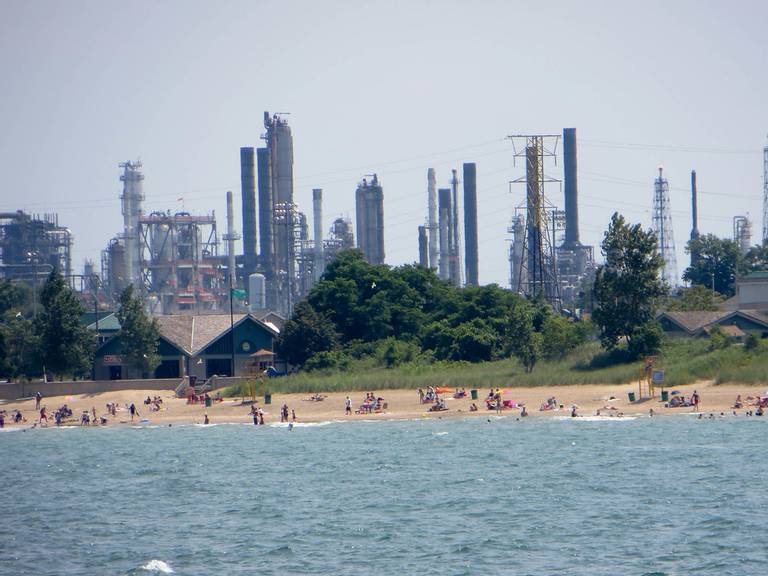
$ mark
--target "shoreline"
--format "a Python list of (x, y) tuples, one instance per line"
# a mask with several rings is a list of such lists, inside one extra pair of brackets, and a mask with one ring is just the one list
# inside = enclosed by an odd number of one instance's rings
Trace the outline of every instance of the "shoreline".
[[(41, 405), (47, 407), (48, 427), (57, 427), (52, 414), (65, 403), (73, 412), (72, 418), (62, 422), (62, 426), (80, 426), (80, 418), (84, 410), (96, 409), (97, 420), (104, 415), (108, 423), (88, 427), (182, 424), (203, 424), (204, 416), (208, 414), (210, 424), (253, 424), (249, 404), (242, 405), (240, 398), (227, 398), (207, 408), (202, 404), (187, 404), (186, 399), (176, 399), (171, 391), (143, 390), (124, 390), (94, 394), (72, 395), (43, 398)], [(489, 389), (480, 389), (476, 413), (468, 409), (473, 402), (470, 398), (452, 399), (449, 394), (443, 395), (448, 410), (428, 413), (429, 404), (420, 404), (417, 389), (372, 391), (385, 400), (387, 409), (379, 413), (354, 413), (365, 397), (363, 392), (335, 392), (326, 394), (323, 401), (310, 401), (307, 394), (273, 394), (271, 405), (265, 405), (262, 397), (258, 397), (255, 406), (263, 410), (265, 425), (280, 423), (280, 409), (285, 404), (296, 413), (296, 423), (343, 422), (433, 418), (520, 416), (520, 409), (487, 410), (484, 402)], [(503, 399), (526, 405), (529, 418), (570, 417), (570, 407), (576, 404), (579, 416), (594, 417), (599, 409), (603, 417), (621, 413), (625, 416), (647, 416), (652, 408), (655, 415), (684, 414), (697, 413), (692, 407), (666, 408), (658, 397), (633, 403), (628, 402), (628, 391), (638, 392), (636, 385), (578, 385), (510, 388), (502, 390)], [(696, 389), (701, 397), (700, 414), (743, 414), (756, 407), (748, 405), (747, 398), (767, 395), (762, 387), (754, 385), (718, 385), (704, 381), (694, 384), (670, 388), (688, 398)], [(5, 428), (29, 428), (39, 421), (39, 414), (35, 409), (35, 398), (0, 402), (0, 410), (6, 410)], [(142, 401), (160, 395), (162, 402), (160, 411), (151, 411)], [(540, 411), (539, 406), (553, 396), (561, 409)], [(16, 408), (20, 410), (27, 422), (11, 423), (11, 417)], [(107, 403), (116, 403), (119, 407), (115, 416), (107, 415)], [(137, 407), (138, 415), (132, 422), (127, 407), (132, 403)], [(352, 401), (352, 415), (345, 415), (345, 400), (348, 395)], [(740, 410), (732, 408), (737, 395), (741, 395), (744, 405)]]

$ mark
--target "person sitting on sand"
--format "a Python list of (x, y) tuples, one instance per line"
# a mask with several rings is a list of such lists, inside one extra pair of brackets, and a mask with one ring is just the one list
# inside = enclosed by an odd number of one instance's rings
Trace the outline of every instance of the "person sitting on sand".
[(435, 403), (430, 407), (428, 411), (431, 412), (435, 412), (448, 410), (443, 399), (437, 399)]
[(574, 403), (571, 408), (571, 417), (577, 417), (579, 416), (577, 412), (577, 407)]
[(733, 408), (738, 409), (742, 408), (743, 404), (741, 394), (739, 394), (736, 399), (734, 403)]
[(476, 404), (474, 403), (472, 403), (469, 408), (469, 411), (472, 412), (477, 412), (478, 410), (478, 408)]
[(22, 414), (20, 410), (17, 409), (14, 414), (13, 417), (13, 422), (15, 423), (24, 422), (27, 420), (25, 419), (24, 419)]

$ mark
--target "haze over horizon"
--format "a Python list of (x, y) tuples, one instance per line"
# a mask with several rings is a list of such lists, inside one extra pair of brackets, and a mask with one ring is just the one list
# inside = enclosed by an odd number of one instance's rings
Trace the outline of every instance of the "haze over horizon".
[[(298, 2), (106, 1), (1, 0), (0, 5), (0, 60), (5, 79), (1, 99), (0, 164), (4, 178), (0, 211), (55, 212), (74, 235), (73, 268), (79, 272), (85, 257), (97, 261), (108, 240), (121, 231), (119, 163), (140, 158), (144, 165), (146, 210), (216, 212), (220, 235), (225, 231), (225, 192), (235, 192), (236, 228), (241, 233), (239, 147), (261, 145), (263, 111), (287, 112), (294, 139), (295, 199), (303, 213), (311, 214), (311, 188), (324, 188), (325, 236), (334, 216), (354, 216), (354, 190), (362, 176), (376, 171), (384, 186), (386, 263), (395, 265), (418, 260), (417, 227), (427, 216), (427, 167), (436, 168), (439, 186), (447, 186), (452, 169), (466, 162), (477, 162), (480, 282), (509, 285), (507, 226), (525, 190), (507, 183), (525, 174), (523, 164), (514, 165), (508, 133), (560, 133), (565, 126), (578, 128), (581, 241), (598, 248), (613, 210), (649, 227), (656, 167), (663, 165), (670, 184), (679, 274), (688, 263), (683, 249), (690, 232), (689, 170), (698, 171), (700, 232), (730, 237), (733, 215), (750, 215), (757, 244), (762, 230), (763, 151), (768, 130), (767, 82), (768, 46), (764, 30), (768, 6), (760, 2), (646, 2), (639, 4), (549, 2), (546, 7), (517, 2)], [(547, 190), (549, 199), (562, 207), (562, 192), (556, 186)], [(562, 165), (547, 165), (547, 172), (561, 179)]]

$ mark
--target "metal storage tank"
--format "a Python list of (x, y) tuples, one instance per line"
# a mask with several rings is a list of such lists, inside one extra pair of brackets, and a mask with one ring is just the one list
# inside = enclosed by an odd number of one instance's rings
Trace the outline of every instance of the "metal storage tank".
[(266, 309), (266, 279), (264, 275), (257, 273), (249, 274), (248, 282), (249, 309), (251, 312)]

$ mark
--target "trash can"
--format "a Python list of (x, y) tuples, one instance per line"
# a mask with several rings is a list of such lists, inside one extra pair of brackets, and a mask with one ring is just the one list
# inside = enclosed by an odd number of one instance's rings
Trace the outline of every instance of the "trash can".
[(478, 390), (476, 389), (471, 389), (470, 392), (472, 401), (473, 400), (477, 400), (478, 398)]
[(272, 397), (270, 393), (265, 393), (264, 396), (264, 403), (268, 405), (269, 404), (271, 404), (271, 401)]
[(211, 407), (212, 403), (212, 399), (210, 397), (206, 397), (205, 400), (205, 407)]
[(629, 392), (628, 395), (628, 399), (630, 403), (634, 403), (636, 398), (636, 397), (634, 392)]
[(664, 402), (668, 402), (669, 396), (669, 392), (665, 390), (664, 389), (661, 393), (661, 401)]

